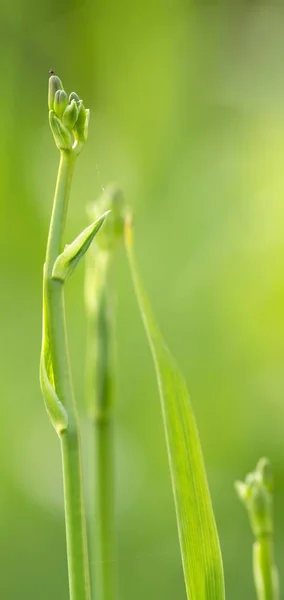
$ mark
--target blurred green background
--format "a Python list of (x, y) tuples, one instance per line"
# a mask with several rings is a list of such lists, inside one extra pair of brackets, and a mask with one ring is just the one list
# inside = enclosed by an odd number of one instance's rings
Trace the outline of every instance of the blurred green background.
[[(251, 536), (246, 515), (234, 492), (233, 481), (244, 476), (262, 454), (272, 458), (276, 481), (276, 557), (284, 591), (284, 516), (283, 511), (284, 477), (284, 73), (284, 3), (237, 0), (191, 4), (188, 0), (126, 0), (68, 1), (2, 0), (0, 20), (0, 60), (1, 74), (0, 121), (1, 291), (0, 295), (1, 367), (0, 443), (0, 597), (12, 600), (68, 600), (59, 443), (46, 415), (39, 388), (38, 371), (41, 331), (41, 277), (58, 157), (47, 122), (47, 80), (50, 67), (62, 77), (66, 90), (76, 90), (92, 110), (90, 139), (77, 165), (65, 240), (70, 240), (87, 222), (85, 207), (109, 181), (118, 181), (134, 211), (137, 253), (143, 278), (161, 329), (186, 376), (199, 427), (224, 558), (227, 593), (229, 600), (254, 597), (251, 569)], [(118, 373), (116, 454), (117, 458), (117, 508), (119, 597), (123, 600), (185, 599), (172, 499), (157, 390), (151, 360), (133, 294), (125, 257), (121, 250), (117, 280), (117, 339)], [(83, 304), (83, 267), (68, 284), (67, 301), (71, 350), (77, 396), (81, 411), (85, 456), (88, 461), (87, 429), (83, 416), (85, 331)]]

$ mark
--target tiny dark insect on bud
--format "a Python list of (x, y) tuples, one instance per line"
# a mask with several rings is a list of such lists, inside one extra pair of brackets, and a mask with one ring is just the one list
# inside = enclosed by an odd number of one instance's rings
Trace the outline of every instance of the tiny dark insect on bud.
[(49, 70), (49, 75), (54, 75), (55, 73), (56, 72), (52, 69)]

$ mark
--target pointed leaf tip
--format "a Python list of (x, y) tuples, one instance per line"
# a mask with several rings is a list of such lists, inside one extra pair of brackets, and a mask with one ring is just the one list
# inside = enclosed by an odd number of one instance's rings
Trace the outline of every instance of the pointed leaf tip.
[(101, 227), (110, 211), (106, 211), (103, 215), (81, 232), (73, 242), (65, 247), (64, 251), (58, 256), (54, 264), (52, 275), (53, 279), (55, 279), (64, 282), (68, 279), (88, 249), (95, 236)]

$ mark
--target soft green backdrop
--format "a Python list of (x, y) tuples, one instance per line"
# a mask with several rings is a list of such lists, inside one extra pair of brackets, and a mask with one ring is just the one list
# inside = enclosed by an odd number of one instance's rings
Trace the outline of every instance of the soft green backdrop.
[[(157, 319), (187, 378), (199, 426), (224, 558), (228, 600), (247, 599), (254, 597), (251, 570), (251, 538), (246, 515), (233, 490), (234, 479), (244, 476), (262, 454), (272, 458), (276, 482), (276, 553), (284, 591), (284, 510), (284, 3), (239, 1), (192, 3), (188, 0), (85, 0), (41, 0), (2, 0), (0, 16), (0, 194), (1, 220), (0, 251), (0, 336), (1, 378), (0, 435), (0, 598), (12, 600), (64, 600), (68, 598), (59, 444), (45, 413), (38, 382), (41, 323), (41, 273), (58, 157), (47, 123), (46, 89), (49, 68), (54, 68), (68, 90), (77, 90), (92, 111), (90, 139), (78, 163), (72, 195), (66, 240), (70, 240), (86, 222), (85, 207), (110, 180), (119, 182), (135, 214), (136, 242), (141, 269)], [(124, 255), (121, 251), (117, 280), (118, 296), (117, 352), (118, 356), (117, 433), (117, 513), (118, 547), (117, 570), (121, 600), (181, 600), (185, 598), (157, 391), (152, 366), (134, 297)], [(81, 267), (68, 286), (67, 298), (70, 338), (77, 396), (81, 410), (85, 453), (87, 462), (87, 430), (83, 415), (85, 325), (82, 299), (83, 271)]]

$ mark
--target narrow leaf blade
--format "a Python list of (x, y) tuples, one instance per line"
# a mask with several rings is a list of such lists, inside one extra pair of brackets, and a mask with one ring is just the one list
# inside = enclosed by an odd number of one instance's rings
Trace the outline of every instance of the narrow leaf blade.
[(67, 245), (61, 254), (57, 258), (54, 265), (52, 275), (53, 279), (56, 279), (64, 283), (70, 276), (79, 262), (85, 254), (94, 238), (98, 232), (110, 211), (107, 211), (93, 223), (84, 229), (71, 244)]
[(222, 560), (218, 537), (196, 423), (185, 382), (173, 358), (167, 348), (155, 323), (152, 312), (139, 277), (133, 251), (131, 223), (126, 224), (125, 241), (135, 290), (142, 318), (154, 361), (160, 396), (162, 412), (174, 499), (186, 590), (188, 600), (223, 600), (225, 596)]

